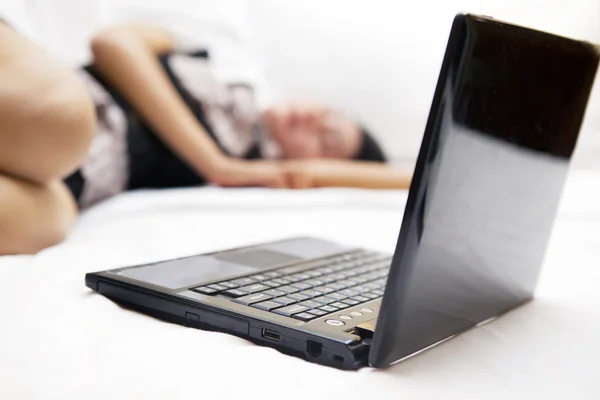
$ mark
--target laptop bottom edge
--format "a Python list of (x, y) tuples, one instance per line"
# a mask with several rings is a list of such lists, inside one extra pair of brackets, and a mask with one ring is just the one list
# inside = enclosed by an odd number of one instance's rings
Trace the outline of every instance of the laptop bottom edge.
[(208, 309), (197, 303), (188, 303), (181, 299), (154, 292), (147, 292), (137, 287), (128, 286), (127, 283), (111, 281), (105, 277), (89, 273), (86, 277), (86, 286), (125, 308), (140, 312), (163, 321), (201, 330), (229, 334), (247, 340), (256, 345), (272, 348), (283, 354), (302, 359), (309, 362), (344, 370), (356, 370), (368, 366), (368, 346), (361, 343), (355, 344), (346, 344), (311, 335), (304, 332), (270, 324), (241, 315), (226, 314), (221, 310)]

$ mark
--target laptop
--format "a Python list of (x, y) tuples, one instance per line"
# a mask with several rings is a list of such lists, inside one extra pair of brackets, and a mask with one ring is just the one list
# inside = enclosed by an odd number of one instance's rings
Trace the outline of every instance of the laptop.
[(490, 321), (532, 299), (599, 62), (598, 46), (521, 27), (487, 17), (460, 14), (454, 20), (413, 177), (395, 252), (391, 255), (312, 237), (298, 237), (177, 259), (86, 274), (87, 287), (129, 308), (184, 326), (232, 334), (305, 360), (341, 369), (355, 369), (365, 366), (383, 368), (419, 353), (469, 329)]

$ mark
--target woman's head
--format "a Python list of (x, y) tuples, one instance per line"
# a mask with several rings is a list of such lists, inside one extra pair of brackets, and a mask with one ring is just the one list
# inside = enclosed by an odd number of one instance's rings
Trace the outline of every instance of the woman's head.
[(314, 104), (291, 104), (272, 107), (264, 113), (264, 122), (269, 135), (279, 146), (283, 158), (292, 159), (323, 158), (365, 159), (365, 156), (374, 161), (385, 161), (383, 154), (372, 137), (354, 121), (342, 114)]

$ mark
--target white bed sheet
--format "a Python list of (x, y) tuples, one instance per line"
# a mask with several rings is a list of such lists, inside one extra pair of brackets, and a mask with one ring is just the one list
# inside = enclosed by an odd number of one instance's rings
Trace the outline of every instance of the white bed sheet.
[(33, 257), (10, 257), (0, 258), (0, 399), (42, 398), (47, 399), (133, 399), (294, 398), (461, 399), (554, 398), (599, 399), (600, 321), (600, 172), (577, 171), (571, 175), (555, 229), (535, 301), (487, 325), (468, 332), (440, 346), (382, 372), (364, 368), (358, 372), (345, 372), (314, 365), (227, 335), (184, 328), (123, 309), (84, 287), (84, 273), (131, 264), (175, 257), (295, 235), (315, 235), (385, 251), (393, 251), (407, 193), (333, 189), (298, 192), (209, 188), (128, 194), (105, 203), (85, 214), (69, 241)]

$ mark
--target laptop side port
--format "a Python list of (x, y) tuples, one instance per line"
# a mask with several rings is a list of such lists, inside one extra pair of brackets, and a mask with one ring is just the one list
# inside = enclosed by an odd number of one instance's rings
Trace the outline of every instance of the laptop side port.
[(280, 342), (281, 337), (279, 333), (275, 331), (269, 329), (263, 328), (261, 332), (261, 336), (266, 339), (276, 342)]
[(310, 356), (315, 357), (320, 357), (322, 353), (323, 347), (322, 343), (316, 342), (308, 339), (307, 344), (307, 351)]
[(333, 361), (336, 362), (343, 363), (344, 361), (344, 357), (343, 357), (339, 355), (333, 355)]

